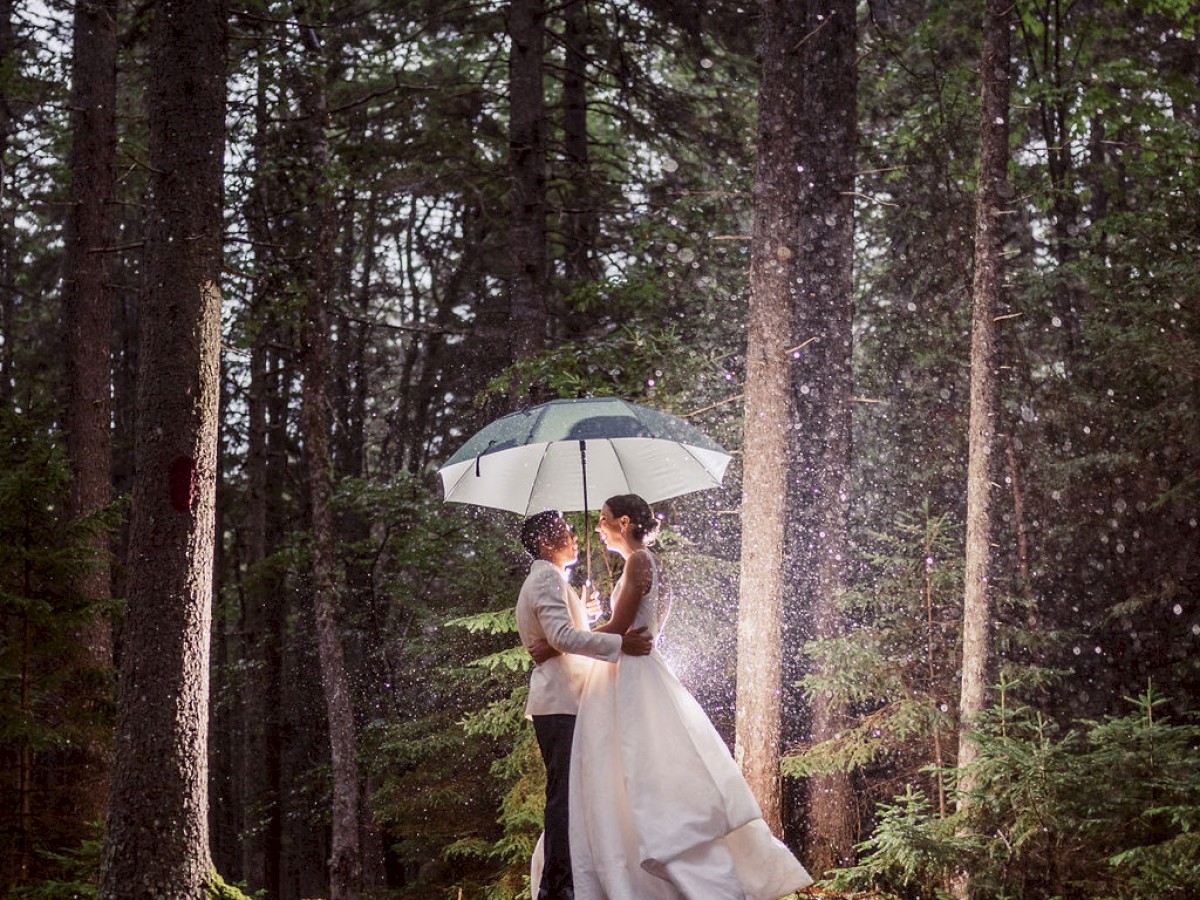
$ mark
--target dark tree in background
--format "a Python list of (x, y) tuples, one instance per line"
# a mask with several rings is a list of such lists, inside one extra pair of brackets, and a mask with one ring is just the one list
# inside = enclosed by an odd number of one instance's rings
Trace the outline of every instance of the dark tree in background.
[[(309, 165), (305, 187), (307, 263), (302, 291), (305, 302), (301, 338), (303, 373), (302, 417), (311, 539), (311, 584), (333, 772), (332, 821), (332, 857), (329, 870), (331, 900), (347, 900), (356, 896), (362, 869), (359, 810), (359, 777), (351, 689), (347, 674), (336, 565), (332, 501), (334, 482), (329, 391), (330, 349), (328, 306), (333, 292), (337, 226), (329, 173), (327, 69), (318, 27), (304, 29), (304, 81), (299, 87), (299, 103)], [(323, 18), (304, 2), (295, 4), (299, 20), (318, 26)]]
[[(279, 891), (282, 848), (280, 744), (282, 656), (286, 604), (279, 602), (278, 577), (264, 565), (277, 539), (277, 529), (270, 527), (278, 520), (285, 453), (280, 445), (279, 404), (286, 396), (274, 371), (279, 350), (270, 346), (279, 340), (277, 328), (269, 311), (280, 280), (273, 274), (269, 209), (275, 181), (267, 172), (269, 119), (267, 95), (274, 82), (269, 65), (260, 52), (255, 68), (253, 149), (256, 175), (244, 207), (248, 233), (254, 245), (254, 274), (250, 288), (250, 314), (259, 325), (251, 341), (247, 393), (245, 535), (246, 582), (240, 589), (241, 630), (244, 668), (239, 694), (243, 717), (242, 743), (237, 775), (242, 788), (245, 826), (241, 828), (241, 875), (251, 890)], [(271, 421), (272, 396), (276, 421)]]
[(220, 0), (166, 0), (155, 7), (150, 39), (149, 121), (152, 213), (147, 230), (145, 290), (141, 326), (136, 474), (128, 557), (128, 602), (122, 638), (114, 770), (108, 810), (100, 888), (101, 898), (199, 897), (211, 878), (207, 812), (208, 675), (213, 566), (213, 534), (220, 354), (220, 301), (226, 54), (226, 7)]
[[(789, 451), (787, 582), (789, 633), (805, 628), (818, 640), (838, 638), (846, 629), (839, 603), (849, 584), (848, 482), (851, 460), (851, 416), (854, 291), (853, 277), (854, 199), (857, 133), (856, 4), (850, 0), (807, 0), (803, 35), (798, 45), (801, 98), (794, 115), (800, 130), (796, 153), (799, 197), (791, 346), (802, 347), (790, 373), (794, 415)], [(818, 874), (851, 861), (857, 837), (858, 814), (848, 773), (814, 775), (808, 783), (806, 864)], [(833, 739), (847, 724), (846, 709), (827, 693), (812, 695), (812, 741)], [(791, 655), (799, 650), (788, 641)]]
[(544, 88), (546, 12), (543, 0), (513, 0), (507, 11), (511, 47), (509, 57), (509, 161), (512, 181), (509, 220), (510, 293), (511, 305), (509, 339), (511, 361), (528, 359), (544, 346), (546, 334), (546, 284), (547, 262), (546, 213), (546, 118)]
[[(67, 514), (76, 519), (97, 513), (109, 503), (112, 495), (111, 398), (112, 268), (110, 262), (115, 233), (111, 211), (115, 200), (117, 70), (117, 2), (77, 3), (73, 28), (71, 191), (65, 224), (63, 294), (67, 388), (67, 448), (73, 476)], [(99, 616), (79, 633), (82, 701), (96, 709), (107, 709), (109, 676), (114, 662), (110, 620)], [(81, 821), (97, 821), (103, 816), (108, 776), (107, 745), (86, 746), (78, 768), (77, 795)], [(71, 591), (80, 597), (95, 601), (111, 597), (108, 536), (101, 531), (92, 542), (96, 557), (77, 577)]]
[[(13, 90), (16, 73), (16, 59), (13, 24), (14, 0), (0, 0), (0, 201), (6, 198), (9, 175), (5, 163), (15, 119)], [(15, 301), (11, 263), (12, 246), (11, 205), (4, 203), (0, 208), (0, 333), (0, 398), (7, 398), (11, 391)]]

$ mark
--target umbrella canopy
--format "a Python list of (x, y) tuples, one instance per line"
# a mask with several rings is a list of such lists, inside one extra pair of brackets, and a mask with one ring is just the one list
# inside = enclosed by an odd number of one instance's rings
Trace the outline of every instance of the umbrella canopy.
[(651, 503), (720, 485), (731, 455), (696, 428), (675, 416), (613, 397), (551, 401), (501, 417), (475, 434), (439, 469), (446, 501), (480, 505), (531, 515), (546, 509), (586, 511), (590, 496), (595, 503), (617, 494), (636, 493)]

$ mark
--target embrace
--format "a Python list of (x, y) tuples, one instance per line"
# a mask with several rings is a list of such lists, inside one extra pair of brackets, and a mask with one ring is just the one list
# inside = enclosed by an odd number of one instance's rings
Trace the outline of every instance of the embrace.
[(812, 879), (787, 848), (771, 834), (752, 795), (720, 735), (653, 646), (668, 611), (660, 598), (658, 562), (648, 549), (658, 522), (643, 498), (632, 494), (612, 497), (603, 505), (597, 530), (607, 549), (624, 557), (624, 568), (612, 594), (612, 618), (590, 631), (584, 604), (593, 599), (586, 585), (582, 600), (568, 584), (567, 571), (577, 560), (576, 536), (556, 510), (529, 517), (522, 526), (521, 541), (534, 560), (519, 597), (515, 614), (522, 642), (535, 659), (526, 714), (532, 721), (547, 773), (545, 833), (531, 864), (534, 900), (776, 900), (810, 884)]

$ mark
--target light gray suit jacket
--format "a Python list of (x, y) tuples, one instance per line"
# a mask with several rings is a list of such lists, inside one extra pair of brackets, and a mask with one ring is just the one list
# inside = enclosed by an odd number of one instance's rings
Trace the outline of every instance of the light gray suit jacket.
[(561, 653), (533, 669), (525, 715), (576, 714), (589, 663), (584, 657), (591, 657), (614, 663), (620, 658), (622, 642), (621, 635), (590, 632), (588, 628), (586, 611), (580, 598), (567, 582), (562, 571), (550, 561), (539, 559), (534, 561), (520, 592), (516, 609), (517, 626), (523, 644), (527, 647), (536, 639), (542, 638)]

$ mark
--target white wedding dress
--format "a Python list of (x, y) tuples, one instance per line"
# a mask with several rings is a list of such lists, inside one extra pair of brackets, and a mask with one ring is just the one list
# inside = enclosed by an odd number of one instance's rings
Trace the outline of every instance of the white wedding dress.
[[(812, 883), (812, 879), (787, 848), (770, 833), (757, 804), (725, 744), (697, 702), (678, 681), (657, 650), (644, 657), (622, 656), (617, 664), (593, 661), (584, 691), (573, 740), (570, 776), (570, 843), (576, 900), (777, 900)], [(657, 562), (648, 551), (652, 564), (652, 583), (632, 627), (646, 627), (656, 638), (661, 624)], [(540, 860), (535, 860), (533, 897), (537, 896)]]

